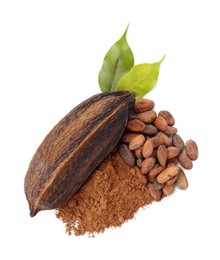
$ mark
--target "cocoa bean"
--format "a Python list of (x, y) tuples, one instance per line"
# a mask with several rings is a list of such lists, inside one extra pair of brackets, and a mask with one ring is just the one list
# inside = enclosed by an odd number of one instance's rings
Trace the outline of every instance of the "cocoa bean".
[(146, 141), (143, 146), (142, 153), (144, 158), (147, 158), (151, 156), (153, 152), (153, 144), (151, 139), (150, 139)]
[(155, 179), (154, 182), (153, 181), (155, 189), (160, 190), (163, 188), (164, 184), (162, 184), (158, 183)]
[(25, 193), (30, 209), (30, 215), (34, 216), (41, 210), (52, 209), (56, 208), (65, 202), (76, 192), (77, 192), (93, 171), (100, 163), (112, 150), (116, 145), (124, 132), (127, 122), (129, 109), (133, 106), (134, 96), (128, 92), (115, 92), (111, 93), (102, 93), (94, 96), (84, 101), (68, 113), (50, 132), (43, 141), (32, 159), (27, 172), (24, 185)]
[(154, 137), (152, 137), (151, 140), (153, 144), (153, 147), (154, 149), (159, 147), (160, 145), (164, 144), (164, 139), (160, 137), (156, 136)]
[(131, 167), (134, 166), (135, 162), (135, 159), (133, 154), (130, 150), (127, 145), (123, 144), (120, 145), (118, 150), (120, 155), (127, 165)]
[(180, 149), (176, 147), (172, 146), (171, 146), (167, 148), (167, 159), (171, 159), (175, 157), (180, 153)]
[(148, 189), (150, 193), (150, 194), (155, 201), (160, 201), (161, 196), (162, 194), (161, 190), (157, 190), (154, 185), (153, 183), (149, 183), (148, 185)]
[(172, 115), (169, 111), (163, 110), (161, 111), (160, 111), (158, 115), (163, 117), (167, 122), (167, 123), (169, 126), (173, 126), (175, 123), (174, 117)]
[(167, 130), (168, 126), (166, 119), (165, 119), (161, 116), (157, 116), (155, 120), (154, 119), (154, 124), (160, 131), (165, 132)]
[(155, 177), (161, 172), (165, 169), (165, 166), (162, 166), (158, 164), (156, 164), (153, 169), (152, 168), (148, 174), (149, 179), (150, 181), (154, 181)]
[(176, 181), (176, 184), (178, 188), (182, 190), (186, 190), (188, 187), (188, 181), (184, 172), (181, 170), (179, 173), (178, 177)]
[(168, 185), (166, 182), (162, 189), (163, 193), (167, 196), (171, 195), (174, 191), (175, 187), (175, 184)]
[(165, 169), (158, 175), (156, 179), (157, 179), (157, 182), (162, 184), (166, 182), (170, 179), (177, 175), (179, 173), (180, 169), (179, 167), (175, 166), (171, 167), (169, 167)]
[(198, 157), (198, 147), (195, 141), (191, 140), (189, 140), (186, 142), (185, 151), (186, 149), (186, 154), (188, 155), (191, 160), (196, 160)]
[(160, 137), (164, 140), (164, 144), (167, 148), (168, 147), (171, 145), (171, 141), (169, 137), (164, 133), (162, 132), (158, 132), (156, 135), (156, 136)]
[(130, 150), (134, 150), (138, 148), (144, 144), (145, 140), (145, 139), (144, 135), (141, 135), (141, 134), (133, 138), (129, 144), (129, 148)]
[(156, 117), (157, 115), (155, 111), (151, 110), (152, 111), (148, 111), (137, 114), (137, 118), (139, 119), (143, 122), (147, 124), (152, 123)]
[(150, 157), (142, 161), (141, 170), (141, 171), (143, 174), (147, 174), (154, 166), (156, 162), (156, 159), (154, 157)]
[(178, 158), (179, 162), (184, 168), (190, 170), (188, 169), (192, 169), (193, 165), (193, 164), (190, 158), (189, 157), (189, 156), (182, 152), (182, 153), (179, 154)]
[(177, 128), (176, 128), (172, 126), (168, 126), (166, 130), (163, 132), (169, 136), (173, 135), (177, 133)]
[(138, 119), (133, 119), (129, 121), (127, 125), (127, 127), (130, 131), (137, 132), (143, 131), (145, 128), (145, 124), (141, 121)]
[[(179, 172), (178, 174), (166, 182), (167, 185), (171, 185), (175, 183), (179, 175)], [(181, 169), (180, 170), (181, 172)]]
[(145, 129), (141, 131), (140, 132), (146, 135), (152, 136), (157, 134), (158, 130), (155, 126), (151, 124), (147, 124), (146, 126), (145, 124)]
[(160, 145), (157, 150), (157, 157), (158, 161), (160, 164), (160, 165), (164, 166), (166, 165), (167, 157), (168, 153), (166, 147), (164, 145)]
[(176, 147), (180, 149), (180, 151), (183, 151), (185, 147), (184, 141), (183, 140), (178, 134), (174, 134), (172, 138), (172, 144)]
[(134, 106), (134, 112), (139, 113), (147, 111), (152, 110), (154, 106), (155, 105), (153, 101), (149, 99), (141, 98), (143, 99), (136, 100)]

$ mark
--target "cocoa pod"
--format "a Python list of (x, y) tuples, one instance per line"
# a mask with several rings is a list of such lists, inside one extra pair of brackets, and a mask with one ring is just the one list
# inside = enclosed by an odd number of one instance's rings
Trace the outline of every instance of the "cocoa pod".
[(176, 166), (171, 166), (173, 167), (169, 167), (165, 169), (158, 175), (157, 174), (157, 178), (156, 178), (158, 183), (162, 183), (161, 184), (166, 182), (170, 179), (177, 175), (179, 173), (180, 169), (180, 168)]
[(186, 150), (186, 154), (190, 157), (191, 160), (196, 160), (198, 157), (198, 147), (196, 143), (194, 143), (196, 142), (192, 140), (188, 140), (186, 143), (185, 150)]
[(30, 214), (33, 218), (40, 210), (53, 209), (59, 206), (68, 200), (83, 184), (98, 165), (111, 151), (118, 142), (124, 131), (127, 123), (128, 113), (134, 102), (134, 96), (128, 92), (115, 92), (113, 93), (102, 93), (91, 97), (80, 104), (69, 112), (49, 133), (38, 148), (31, 161), (25, 178), (24, 185), (25, 194), (29, 204)]
[(167, 123), (169, 126), (173, 126), (175, 123), (175, 122), (174, 118), (170, 112), (166, 110), (161, 110), (163, 111), (160, 111), (158, 115), (163, 117), (167, 122)]

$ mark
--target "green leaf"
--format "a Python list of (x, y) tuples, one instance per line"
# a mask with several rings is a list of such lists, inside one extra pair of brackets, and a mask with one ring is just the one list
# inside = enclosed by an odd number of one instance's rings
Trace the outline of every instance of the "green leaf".
[(142, 98), (144, 96), (151, 90), (153, 89), (157, 82), (158, 77), (160, 68), (160, 66), (165, 57), (165, 55), (159, 62), (153, 63), (152, 64), (148, 63), (139, 64), (133, 67), (127, 74), (122, 77), (118, 83), (117, 90), (118, 91), (124, 91), (135, 92), (136, 94), (136, 99)]
[(128, 27), (128, 25), (124, 33), (120, 39), (111, 47), (105, 56), (101, 70), (100, 69), (98, 80), (99, 78), (99, 84), (102, 92), (111, 92), (116, 91), (116, 87), (118, 83), (119, 80), (134, 66), (134, 59), (133, 54), (127, 42), (126, 38)]

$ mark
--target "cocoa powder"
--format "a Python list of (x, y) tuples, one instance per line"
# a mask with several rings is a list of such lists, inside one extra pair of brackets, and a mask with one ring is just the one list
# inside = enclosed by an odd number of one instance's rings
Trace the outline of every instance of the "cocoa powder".
[(88, 180), (79, 191), (63, 205), (58, 208), (56, 213), (57, 217), (63, 221), (66, 226), (66, 230), (68, 234), (82, 235), (86, 233), (93, 235), (96, 233), (102, 232), (107, 228), (121, 226), (126, 221), (133, 218), (140, 207), (150, 204), (153, 200), (143, 179), (138, 177), (135, 170), (126, 165), (123, 160), (117, 152), (109, 154), (102, 163), (96, 169)]

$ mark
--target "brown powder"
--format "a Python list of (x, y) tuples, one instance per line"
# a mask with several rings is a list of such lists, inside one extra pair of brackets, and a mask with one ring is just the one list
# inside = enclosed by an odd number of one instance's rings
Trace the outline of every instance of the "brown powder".
[(134, 169), (129, 168), (124, 162), (118, 153), (111, 154), (101, 163), (81, 189), (68, 201), (63, 205), (57, 209), (56, 215), (65, 223), (68, 234), (74, 233), (76, 235), (82, 235), (86, 233), (92, 235), (95, 233), (103, 232), (107, 228), (121, 226), (126, 221), (133, 218), (138, 209), (152, 202), (153, 200), (149, 193), (146, 184), (136, 177), (133, 171)]

